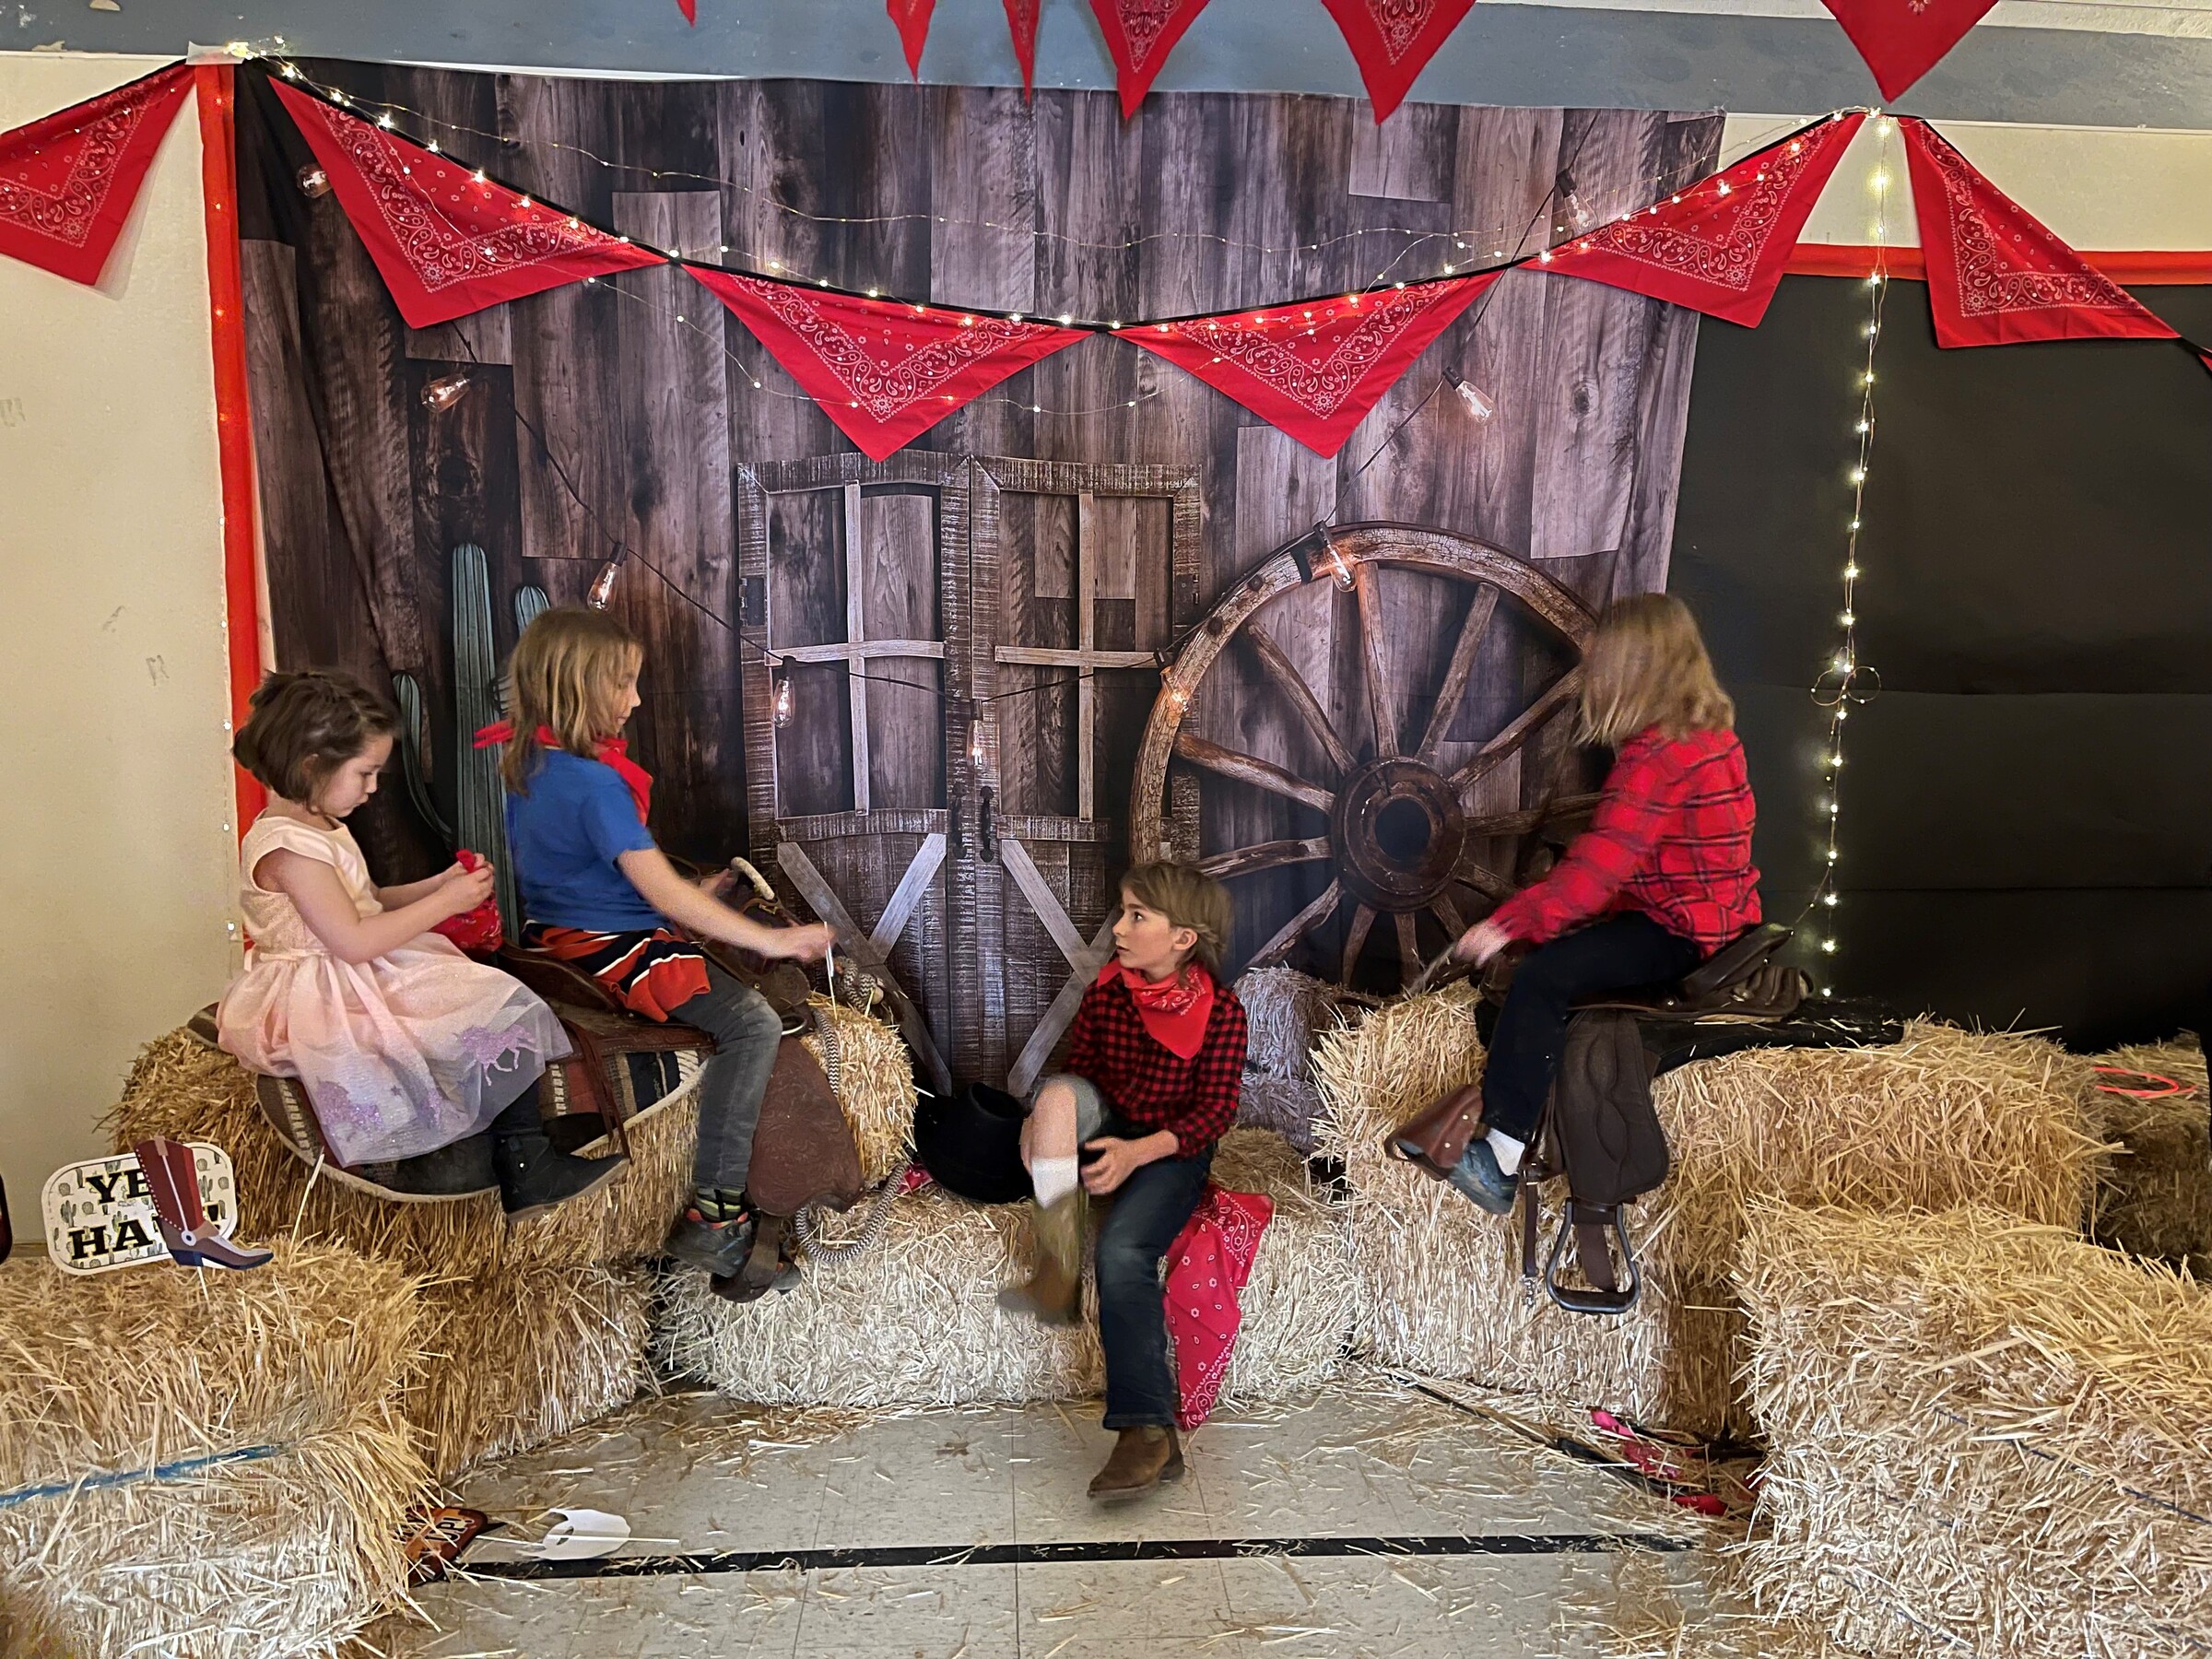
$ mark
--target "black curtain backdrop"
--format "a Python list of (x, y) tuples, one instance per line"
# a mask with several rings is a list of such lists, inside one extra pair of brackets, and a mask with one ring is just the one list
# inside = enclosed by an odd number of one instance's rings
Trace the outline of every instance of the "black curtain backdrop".
[[(2212, 989), (2212, 376), (2171, 344), (2086, 342), (1945, 351), (1935, 347), (1922, 283), (1891, 285), (1877, 366), (1877, 436), (1860, 541), (1859, 658), (1882, 675), (1882, 695), (1846, 722), (1836, 955), (1807, 954), (1825, 983), (1955, 1018), (2059, 1029), (2077, 1047), (2196, 1028)], [(1758, 848), (1769, 915), (1789, 921), (1806, 905), (1825, 852), (1821, 742), (1826, 722), (1806, 689), (1836, 645), (1867, 287), (1860, 280), (1789, 277), (1759, 331), (1707, 321), (1700, 331), (1670, 585), (1697, 609), (1738, 711), (1761, 812)], [(2192, 337), (2212, 338), (2212, 288), (2147, 288), (2136, 296)]]

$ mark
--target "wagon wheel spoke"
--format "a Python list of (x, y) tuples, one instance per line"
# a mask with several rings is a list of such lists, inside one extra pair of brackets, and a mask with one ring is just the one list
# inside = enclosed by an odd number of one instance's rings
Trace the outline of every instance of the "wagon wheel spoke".
[(1467, 685), (1485, 634), (1498, 601), (1498, 589), (1486, 585), (1479, 588), (1468, 610), (1427, 728), (1414, 757), (1425, 765), (1433, 766)]
[(1355, 771), (1355, 760), (1333, 725), (1303, 676), (1273, 637), (1254, 619), (1243, 630), (1269, 679), (1300, 716), (1341, 776)]
[(1267, 966), (1284, 955), (1306, 931), (1325, 922), (1334, 912), (1341, 900), (1343, 889), (1340, 882), (1332, 881), (1325, 889), (1294, 916), (1251, 958), (1250, 966)]
[(1346, 935), (1339, 980), (1347, 986), (1352, 982), (1355, 969), (1376, 917), (1375, 910), (1363, 903), (1357, 907)]
[(1325, 814), (1332, 809), (1335, 800), (1333, 793), (1300, 778), (1281, 767), (1241, 751), (1230, 749), (1187, 732), (1176, 735), (1173, 752), (1189, 762), (1311, 806)]
[(1566, 707), (1581, 688), (1583, 670), (1579, 665), (1567, 672), (1515, 719), (1490, 739), (1467, 764), (1450, 777), (1450, 786), (1464, 801), (1476, 783), (1502, 763), (1542, 725)]
[(1201, 859), (1196, 866), (1201, 872), (1219, 880), (1295, 864), (1329, 859), (1334, 852), (1326, 836), (1305, 839), (1279, 840), (1257, 844)]
[(1418, 948), (1417, 917), (1414, 912), (1406, 912), (1395, 915), (1396, 936), (1401, 962), (1401, 986), (1410, 985), (1418, 975), (1424, 964)]
[(1446, 931), (1449, 937), (1454, 941), (1466, 931), (1466, 924), (1460, 911), (1447, 893), (1439, 893), (1430, 905), (1430, 912)]
[(1355, 590), (1359, 611), (1364, 672), (1376, 745), (1376, 760), (1395, 758), (1399, 754), (1397, 723), (1391, 708), (1391, 678), (1381, 613), (1381, 596), (1373, 568), (1363, 561), (1355, 567)]
[(1531, 833), (1556, 818), (1570, 816), (1593, 806), (1600, 797), (1594, 794), (1580, 794), (1557, 797), (1540, 806), (1512, 813), (1468, 818), (1464, 827), (1468, 837), (1488, 836), (1520, 836)]
[(1515, 889), (1512, 882), (1494, 874), (1470, 853), (1463, 855), (1452, 873), (1453, 878), (1499, 902), (1510, 898)]

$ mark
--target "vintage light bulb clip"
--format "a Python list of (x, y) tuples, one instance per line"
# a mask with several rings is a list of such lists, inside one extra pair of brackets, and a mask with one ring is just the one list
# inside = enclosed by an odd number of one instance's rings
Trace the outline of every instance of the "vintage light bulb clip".
[(1444, 370), (1444, 381), (1454, 391), (1473, 419), (1478, 423), (1487, 423), (1496, 413), (1495, 402), (1489, 395), (1466, 379), (1453, 367)]

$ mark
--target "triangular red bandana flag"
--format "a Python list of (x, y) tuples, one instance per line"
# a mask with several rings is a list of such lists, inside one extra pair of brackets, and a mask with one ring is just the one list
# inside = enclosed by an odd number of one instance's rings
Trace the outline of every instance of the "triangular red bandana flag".
[(1041, 0), (1003, 0), (1015, 53), (1022, 71), (1025, 99), (1033, 93), (1036, 42)]
[(887, 0), (887, 13), (898, 29), (912, 77), (918, 80), (919, 69), (936, 0)]
[(82, 284), (96, 284), (133, 208), (147, 171), (192, 81), (191, 67), (179, 64), (0, 135), (0, 252)]
[(1947, 141), (1919, 119), (1900, 118), (1910, 168), (1932, 316), (1938, 346), (1951, 347), (2079, 338), (2178, 338), (2177, 331), (2152, 313), (1983, 177)]
[(1135, 112), (1178, 41), (1208, 0), (1089, 0), (1116, 69), (1123, 116), (1126, 118)]
[(868, 457), (878, 462), (1018, 371), (1088, 336), (1088, 332), (907, 302), (864, 299), (714, 269), (688, 266), (692, 276), (715, 294)]
[(1387, 118), (1402, 101), (1426, 64), (1474, 6), (1475, 0), (1324, 0), (1324, 6), (1334, 16), (1359, 65), (1378, 124)]
[(662, 253), (608, 234), (496, 183), (467, 168), (277, 81), (271, 82), (313, 152), (409, 327), (420, 330), (491, 306), (594, 276), (665, 262)]
[(1995, 0), (1823, 0), (1870, 69), (1885, 100), (1895, 100), (1929, 70), (1990, 10)]
[(1359, 423), (1436, 338), (1502, 271), (1490, 272), (1251, 312), (1135, 326), (1124, 332), (1133, 342), (1175, 363), (1323, 456), (1335, 456)]
[(689, 26), (696, 27), (697, 18), (696, 0), (677, 0), (679, 9)]
[(1610, 284), (1747, 326), (1757, 326), (1772, 299), (1807, 217), (1865, 116), (1854, 112), (1835, 116), (1629, 217), (1602, 227), (1542, 257), (1539, 268)]

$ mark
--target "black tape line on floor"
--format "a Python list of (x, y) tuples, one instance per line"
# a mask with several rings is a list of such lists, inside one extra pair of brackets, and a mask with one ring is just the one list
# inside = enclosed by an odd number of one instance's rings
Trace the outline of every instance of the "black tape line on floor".
[(1633, 1551), (1672, 1553), (1698, 1548), (1692, 1540), (1642, 1533), (1209, 1539), (1206, 1538), (992, 1545), (960, 1547), (930, 1546), (712, 1552), (606, 1558), (589, 1560), (466, 1563), (463, 1571), (470, 1577), (535, 1581), (738, 1573), (760, 1571), (1194, 1560), (1277, 1557), (1324, 1558), (1580, 1555)]

